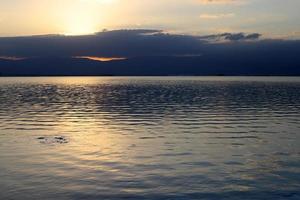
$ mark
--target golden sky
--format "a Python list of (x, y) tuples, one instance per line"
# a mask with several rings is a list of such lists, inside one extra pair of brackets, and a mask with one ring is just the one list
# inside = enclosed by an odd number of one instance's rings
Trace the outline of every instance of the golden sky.
[(0, 36), (30, 35), (49, 34), (61, 34), (72, 35), (89, 34), (100, 31), (104, 29), (120, 29), (143, 28), (160, 29), (172, 32), (177, 32), (193, 34), (203, 34), (221, 32), (256, 32), (277, 37), (291, 37), (299, 35), (300, 31), (300, 15), (298, 10), (300, 6), (300, 1), (296, 0), (189, 0), (159, 0), (155, 1), (151, 0), (0, 0)]

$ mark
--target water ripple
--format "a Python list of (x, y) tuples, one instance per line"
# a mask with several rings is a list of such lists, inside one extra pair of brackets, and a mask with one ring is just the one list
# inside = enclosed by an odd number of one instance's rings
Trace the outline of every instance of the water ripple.
[(57, 78), (20, 78), (0, 79), (0, 190), (8, 192), (0, 194), (0, 199), (178, 199), (299, 199), (300, 175), (300, 81), (281, 78), (204, 78), (135, 78), (131, 77), (97, 78)]

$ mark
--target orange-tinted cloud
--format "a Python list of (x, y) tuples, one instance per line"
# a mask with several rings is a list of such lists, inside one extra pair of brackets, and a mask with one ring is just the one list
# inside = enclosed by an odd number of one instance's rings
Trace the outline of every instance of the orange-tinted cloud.
[(124, 57), (104, 57), (88, 56), (76, 56), (73, 58), (81, 58), (91, 60), (103, 62), (106, 62), (119, 60), (123, 60), (127, 59)]

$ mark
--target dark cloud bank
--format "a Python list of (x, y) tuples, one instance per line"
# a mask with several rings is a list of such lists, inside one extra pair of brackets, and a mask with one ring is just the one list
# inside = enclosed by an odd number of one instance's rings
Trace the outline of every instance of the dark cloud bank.
[[(284, 40), (260, 39), (261, 34), (227, 33), (214, 35), (200, 36), (166, 34), (160, 31), (154, 30), (118, 30), (116, 31), (107, 31), (92, 35), (78, 36), (65, 36), (55, 35), (20, 37), (12, 37), (0, 38), (0, 73), (3, 75), (300, 75), (300, 41), (296, 40)], [(77, 56), (118, 57), (126, 57), (126, 60), (122, 60), (106, 62), (95, 61), (82, 58), (73, 58)], [(12, 57), (27, 58), (20, 60), (4, 59), (4, 57)]]

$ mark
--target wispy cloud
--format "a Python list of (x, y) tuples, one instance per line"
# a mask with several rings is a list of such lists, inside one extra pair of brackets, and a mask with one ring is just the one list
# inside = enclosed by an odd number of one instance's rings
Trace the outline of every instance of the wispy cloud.
[(110, 4), (115, 3), (119, 0), (81, 0), (79, 1), (86, 2), (94, 2), (104, 4)]
[(223, 14), (201, 14), (200, 17), (201, 19), (212, 20), (226, 18), (230, 18), (235, 16), (235, 14), (233, 13), (227, 13)]
[(196, 0), (202, 4), (238, 4), (245, 3), (245, 0)]

